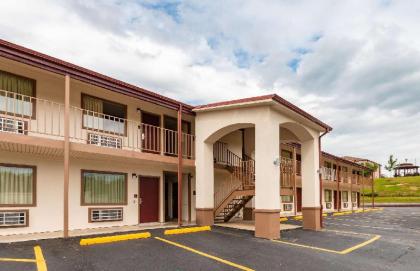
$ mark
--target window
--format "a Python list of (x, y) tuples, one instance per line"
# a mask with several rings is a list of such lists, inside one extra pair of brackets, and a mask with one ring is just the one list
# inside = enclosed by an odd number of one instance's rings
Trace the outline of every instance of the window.
[(82, 94), (82, 108), (84, 109), (83, 116), (83, 128), (95, 130), (103, 132), (111, 133), (115, 134), (124, 135), (126, 127), (125, 121), (127, 109), (125, 105), (120, 104), (109, 101), (91, 96)]
[(324, 167), (328, 168), (332, 168), (332, 166), (331, 162), (329, 162), (325, 161), (324, 163)]
[(30, 117), (34, 116), (35, 109), (34, 111), (35, 100), (31, 99), (35, 96), (35, 80), (27, 78), (0, 70), (0, 112), (8, 114), (18, 115), (20, 117), (27, 116), (25, 117)]
[(0, 164), (0, 206), (35, 206), (35, 199), (36, 189), (35, 182), (36, 168), (32, 166), (26, 166), (10, 165)]
[(357, 202), (357, 192), (353, 192), (351, 193), (352, 197), (352, 202)]
[(123, 173), (98, 172), (94, 171), (86, 171), (82, 170), (82, 205), (127, 205), (127, 174)]
[(325, 202), (332, 202), (332, 191), (330, 190), (325, 190), (324, 194), (325, 200)]
[(348, 191), (344, 191), (343, 190), (342, 195), (343, 202), (348, 202)]
[(291, 195), (282, 195), (281, 198), (281, 202), (284, 203), (289, 203), (293, 202), (293, 196)]

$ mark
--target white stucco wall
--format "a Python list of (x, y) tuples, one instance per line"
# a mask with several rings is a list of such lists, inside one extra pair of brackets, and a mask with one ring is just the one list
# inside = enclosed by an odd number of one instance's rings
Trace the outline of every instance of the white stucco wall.
[[(99, 161), (79, 159), (71, 159), (70, 164), (69, 205), (69, 230), (114, 226), (133, 225), (137, 225), (139, 220), (138, 199), (134, 199), (134, 194), (138, 194), (138, 188), (139, 182), (132, 179), (132, 173), (139, 175), (160, 177), (160, 221), (164, 223), (163, 171), (176, 171), (176, 167), (170, 167), (157, 164), (135, 164), (119, 163), (111, 160), (105, 161)], [(23, 154), (8, 152), (0, 152), (0, 163), (27, 165), (37, 166), (37, 203), (36, 207), (1, 207), (0, 210), (29, 209), (29, 227), (9, 228), (0, 229), (0, 235), (40, 232), (59, 231), (63, 230), (63, 161), (57, 158), (45, 159), (47, 158), (27, 154)], [(123, 221), (113, 222), (88, 223), (88, 211), (89, 207), (110, 207), (108, 206), (81, 206), (81, 169), (91, 170), (117, 172), (128, 173), (127, 182), (127, 205), (113, 206), (111, 207), (123, 207)], [(184, 179), (183, 208), (183, 220), (187, 220), (188, 209), (187, 178), (185, 175)], [(195, 221), (195, 196), (193, 195), (195, 188), (195, 181), (192, 177), (191, 189), (192, 217), (192, 221)], [(190, 171), (185, 171), (185, 173), (194, 173)]]

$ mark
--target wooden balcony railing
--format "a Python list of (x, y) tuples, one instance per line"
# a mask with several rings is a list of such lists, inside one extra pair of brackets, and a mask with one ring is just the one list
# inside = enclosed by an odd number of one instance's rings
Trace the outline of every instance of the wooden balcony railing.
[(293, 187), (294, 173), (295, 175), (294, 169), (293, 160), (289, 158), (283, 157), (281, 157), (280, 166), (280, 183), (281, 187)]
[[(159, 127), (100, 113), (87, 110), (73, 106), (71, 106), (69, 119), (70, 127), (70, 141), (75, 142), (113, 148), (155, 153), (174, 156), (178, 155), (178, 145), (177, 132)], [(0, 132), (28, 135), (48, 138), (53, 139), (63, 140), (64, 136), (64, 104), (58, 103), (51, 101), (0, 90)], [(186, 133), (182, 133), (182, 153), (184, 158), (190, 159), (194, 158), (195, 147), (194, 136)]]

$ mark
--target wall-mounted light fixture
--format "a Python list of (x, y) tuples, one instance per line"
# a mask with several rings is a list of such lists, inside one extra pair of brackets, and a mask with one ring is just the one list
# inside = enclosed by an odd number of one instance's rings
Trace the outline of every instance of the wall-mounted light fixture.
[(137, 174), (136, 173), (132, 173), (132, 179), (133, 181), (137, 181)]
[(139, 113), (141, 113), (141, 109), (139, 108), (136, 109), (137, 113), (141, 114)]
[(274, 165), (276, 166), (280, 166), (280, 159), (277, 157), (273, 162)]

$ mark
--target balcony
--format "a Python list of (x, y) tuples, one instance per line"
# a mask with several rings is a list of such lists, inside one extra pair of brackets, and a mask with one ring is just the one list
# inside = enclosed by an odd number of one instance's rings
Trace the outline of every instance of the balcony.
[[(169, 156), (178, 156), (178, 132), (160, 127), (154, 126), (131, 120), (116, 117), (83, 109), (75, 106), (70, 106), (69, 129), (69, 134), (70, 142), (97, 146), (110, 149), (117, 149)], [(64, 141), (64, 104), (0, 90), (0, 132), (15, 135), (23, 135), (32, 136), (45, 139), (53, 139), (59, 141)], [(182, 133), (182, 154), (184, 159), (194, 159), (195, 145), (194, 140), (194, 136), (186, 133)]]
[(326, 167), (322, 167), (321, 170), (321, 175), (323, 180), (325, 181), (329, 181), (331, 182), (336, 181), (336, 170), (331, 168)]

